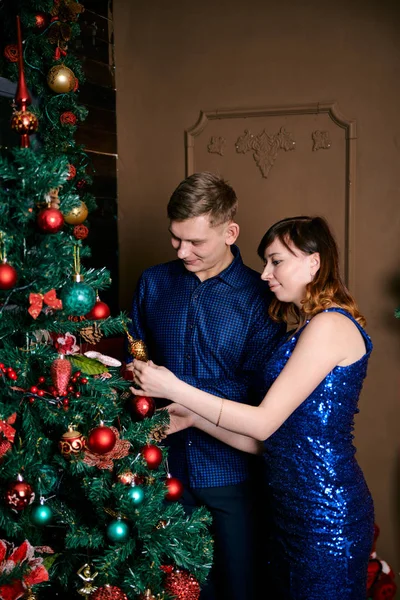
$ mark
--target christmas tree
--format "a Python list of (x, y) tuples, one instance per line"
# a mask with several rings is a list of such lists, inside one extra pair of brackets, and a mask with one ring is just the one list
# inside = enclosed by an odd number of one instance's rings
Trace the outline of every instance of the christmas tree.
[[(108, 270), (84, 267), (91, 251), (86, 242), (91, 211), (97, 206), (90, 190), (86, 151), (73, 140), (77, 124), (86, 118), (86, 108), (79, 105), (79, 87), (85, 80), (80, 63), (67, 47), (79, 31), (79, 15), (85, 8), (74, 0), (22, 0), (4, 3), (1, 10), (4, 43), (1, 76), (17, 83), (13, 111), (10, 106), (11, 125), (19, 144), (0, 151), (0, 580), (1, 599), (72, 597), (77, 593), (92, 600), (171, 598), (196, 600), (212, 561), (212, 543), (208, 532), (209, 516), (203, 508), (186, 517), (178, 501), (183, 485), (168, 474), (166, 450), (161, 443), (169, 419), (166, 411), (155, 412), (153, 399), (133, 397), (121, 372), (119, 360), (89, 348), (102, 337), (127, 334), (128, 317), (123, 313), (114, 317), (99, 296), (111, 283)], [(129, 339), (133, 355), (146, 359), (141, 341)]]

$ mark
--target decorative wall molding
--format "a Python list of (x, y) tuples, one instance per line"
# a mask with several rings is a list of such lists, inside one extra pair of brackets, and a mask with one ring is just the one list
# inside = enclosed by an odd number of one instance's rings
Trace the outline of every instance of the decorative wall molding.
[(345, 208), (346, 219), (345, 226), (345, 246), (344, 250), (345, 268), (345, 281), (352, 288), (354, 280), (355, 217), (356, 154), (356, 122), (345, 118), (341, 112), (337, 103), (333, 102), (326, 103), (313, 103), (305, 105), (280, 106), (276, 107), (222, 109), (201, 111), (197, 122), (185, 132), (186, 158), (186, 174), (189, 175), (195, 172), (194, 150), (195, 138), (201, 134), (211, 121), (219, 119), (252, 118), (300, 115), (308, 115), (313, 116), (321, 114), (327, 114), (337, 127), (344, 129), (346, 142), (346, 175)]
[(226, 139), (220, 136), (212, 136), (209, 143), (207, 147), (209, 153), (215, 153), (220, 155), (223, 156), (226, 143)]
[(253, 157), (264, 178), (268, 178), (269, 172), (275, 163), (279, 150), (290, 151), (295, 149), (295, 142), (291, 133), (286, 131), (282, 126), (280, 130), (277, 134), (269, 135), (264, 128), (263, 132), (256, 136), (252, 134), (249, 130), (245, 130), (245, 134), (239, 137), (235, 145), (237, 153), (244, 153), (253, 150)]
[(331, 141), (330, 136), (328, 131), (315, 130), (312, 134), (313, 144), (312, 151), (317, 151), (321, 149), (329, 149), (331, 146)]

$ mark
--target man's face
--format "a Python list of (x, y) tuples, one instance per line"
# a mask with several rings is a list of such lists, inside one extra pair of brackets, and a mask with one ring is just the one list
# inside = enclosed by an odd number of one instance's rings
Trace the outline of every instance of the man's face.
[(176, 250), (178, 258), (182, 260), (187, 270), (197, 275), (201, 281), (205, 280), (216, 275), (226, 268), (232, 261), (232, 254), (229, 248), (237, 238), (237, 232), (233, 233), (231, 222), (226, 223), (212, 227), (208, 215), (202, 215), (181, 221), (171, 221), (169, 228), (172, 246)]

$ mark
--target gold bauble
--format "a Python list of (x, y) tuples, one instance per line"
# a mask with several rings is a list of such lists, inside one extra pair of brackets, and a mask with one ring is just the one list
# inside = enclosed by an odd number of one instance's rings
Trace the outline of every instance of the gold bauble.
[(59, 93), (67, 93), (73, 90), (75, 83), (75, 76), (72, 70), (64, 65), (56, 65), (49, 70), (47, 77), (47, 82), (49, 86), (54, 92)]
[(88, 210), (86, 205), (82, 200), (80, 205), (75, 207), (68, 213), (64, 215), (65, 222), (71, 225), (78, 225), (84, 222), (88, 215)]

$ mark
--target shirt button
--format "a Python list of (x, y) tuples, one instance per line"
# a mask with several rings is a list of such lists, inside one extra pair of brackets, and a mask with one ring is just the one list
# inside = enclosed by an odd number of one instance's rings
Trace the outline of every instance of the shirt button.
[(189, 353), (187, 356), (186, 354), (186, 359), (189, 360), (191, 359), (191, 355)]
[(188, 444), (190, 447), (192, 445), (192, 441), (189, 441)]

